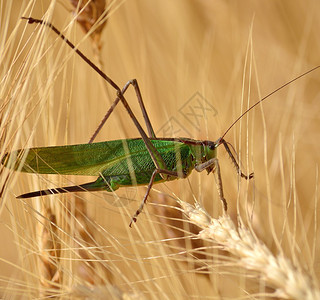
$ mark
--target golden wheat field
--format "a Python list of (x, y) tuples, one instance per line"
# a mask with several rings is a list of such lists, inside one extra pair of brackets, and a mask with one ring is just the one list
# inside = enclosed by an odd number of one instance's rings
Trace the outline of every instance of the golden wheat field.
[[(18, 195), (36, 190), (85, 183), (96, 179), (83, 176), (24, 174), (1, 167), (0, 246), (0, 299), (43, 299), (48, 298), (71, 299), (283, 299), (319, 299), (320, 255), (319, 186), (320, 68), (278, 91), (243, 117), (224, 138), (235, 147), (244, 173), (254, 172), (254, 178), (249, 181), (239, 178), (231, 161), (222, 146), (218, 152), (225, 197), (228, 202), (228, 215), (223, 215), (214, 175), (194, 172), (187, 178), (154, 186), (144, 210), (132, 228), (128, 225), (146, 191), (146, 187), (121, 188), (115, 192), (72, 193), (25, 199), (15, 199)], [(54, 1), (34, 0), (8, 1), (0, 0), (1, 141), (0, 157), (11, 150), (34, 147), (87, 143), (116, 96), (116, 92), (48, 27), (27, 23), (21, 16), (39, 18), (51, 22), (122, 88), (129, 79), (137, 79), (153, 127), (158, 137), (182, 137), (216, 141), (240, 114), (257, 101), (292, 79), (320, 64), (320, 2), (315, 0), (300, 1), (290, 0), (281, 1), (127, 0), (108, 1), (103, 9), (103, 1), (86, 1), (85, 11), (80, 15), (77, 1)], [(123, 107), (119, 104), (94, 141), (102, 141), (139, 137), (139, 133)], [(134, 90), (131, 86), (125, 96), (140, 122), (144, 124)]]

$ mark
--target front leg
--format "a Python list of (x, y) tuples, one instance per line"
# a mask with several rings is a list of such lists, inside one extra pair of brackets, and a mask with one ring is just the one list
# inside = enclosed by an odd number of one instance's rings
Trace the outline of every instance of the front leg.
[(203, 163), (196, 165), (195, 168), (196, 171), (201, 172), (206, 169), (208, 169), (214, 173), (216, 183), (219, 196), (220, 200), (222, 201), (224, 213), (228, 212), (227, 211), (227, 202), (225, 198), (224, 197), (222, 181), (220, 167), (219, 162), (217, 158), (213, 158)]

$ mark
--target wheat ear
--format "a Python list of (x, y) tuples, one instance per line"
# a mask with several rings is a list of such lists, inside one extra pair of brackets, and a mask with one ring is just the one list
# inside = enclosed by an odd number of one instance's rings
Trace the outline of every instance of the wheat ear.
[(217, 219), (210, 217), (206, 211), (198, 204), (194, 206), (180, 200), (179, 203), (189, 220), (203, 229), (198, 236), (203, 239), (211, 240), (219, 244), (226, 251), (239, 258), (239, 265), (248, 270), (259, 272), (261, 280), (265, 281), (266, 285), (275, 289), (275, 296), (283, 298), (304, 299), (320, 299), (320, 292), (312, 277), (304, 273), (299, 266), (294, 266), (290, 260), (282, 253), (275, 256), (262, 241), (258, 240), (251, 230), (240, 221), (238, 227), (234, 224), (229, 215), (225, 214)]

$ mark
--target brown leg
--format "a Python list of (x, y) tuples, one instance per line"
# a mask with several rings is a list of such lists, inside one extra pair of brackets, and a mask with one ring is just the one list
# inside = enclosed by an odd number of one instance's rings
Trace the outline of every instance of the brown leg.
[[(140, 90), (138, 83), (136, 79), (135, 79), (128, 81), (122, 89), (120, 94), (124, 95), (130, 85), (132, 85), (135, 89), (138, 101), (143, 115), (149, 136), (149, 138), (156, 138), (155, 134), (148, 115), (146, 110), (144, 104)], [(97, 135), (100, 131), (111, 114), (121, 99), (118, 96), (114, 101), (97, 128), (92, 136), (89, 141), (89, 143), (92, 143)]]
[(225, 198), (224, 197), (222, 182), (221, 175), (220, 166), (217, 158), (213, 158), (201, 164), (198, 164), (195, 168), (196, 171), (200, 172), (208, 168), (211, 170), (211, 167), (214, 166), (213, 172), (215, 177), (218, 193), (221, 201), (222, 201), (224, 212), (227, 212), (227, 202)]
[(217, 158), (216, 157), (214, 162), (215, 166), (215, 170), (214, 174), (216, 179), (216, 183), (220, 199), (222, 201), (224, 213), (228, 212), (227, 211), (227, 202), (225, 198), (224, 197), (222, 181), (221, 176), (220, 166)]
[(227, 152), (236, 168), (237, 172), (239, 175), (247, 180), (253, 178), (254, 174), (252, 173), (248, 174), (250, 175), (245, 175), (245, 174), (241, 172), (240, 168), (236, 160), (229, 147), (227, 142), (223, 139), (220, 142), (223, 144)]
[(129, 227), (132, 227), (132, 223), (136, 222), (137, 220), (138, 215), (141, 213), (146, 202), (152, 187), (154, 182), (154, 180), (157, 174), (165, 174), (171, 176), (182, 178), (186, 178), (188, 176), (184, 174), (179, 176), (178, 177), (178, 173), (173, 171), (170, 171), (162, 169), (156, 169), (154, 170), (149, 182), (146, 193), (139, 207), (132, 218), (130, 222)]

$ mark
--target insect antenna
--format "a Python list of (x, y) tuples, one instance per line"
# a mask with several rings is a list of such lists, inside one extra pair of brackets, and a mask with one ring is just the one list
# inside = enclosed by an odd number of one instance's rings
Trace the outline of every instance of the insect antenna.
[(236, 119), (227, 129), (221, 137), (215, 142), (216, 146), (217, 147), (222, 144), (223, 144), (236, 169), (238, 174), (242, 177), (246, 179), (250, 179), (253, 178), (254, 174), (250, 173), (249, 175), (245, 175), (241, 170), (236, 158), (231, 151), (229, 147), (229, 144), (234, 151), (236, 153), (235, 149), (233, 147), (230, 143), (226, 142), (224, 138), (226, 135), (239, 120), (250, 111), (265, 100), (277, 92), (283, 89), (288, 86), (292, 83), (298, 80), (303, 77), (319, 68), (320, 68), (320, 65), (317, 66), (307, 71), (287, 82), (276, 89), (255, 103), (251, 106), (237, 118)]
[(227, 129), (224, 133), (215, 143), (218, 145), (222, 144), (226, 135), (237, 122), (245, 115), (255, 107), (262, 102), (267, 99), (274, 94), (283, 89), (292, 83), (296, 81), (314, 71), (319, 68), (320, 68), (320, 65), (317, 66), (303, 73), (298, 76), (287, 82), (270, 93), (255, 103), (239, 116)]

